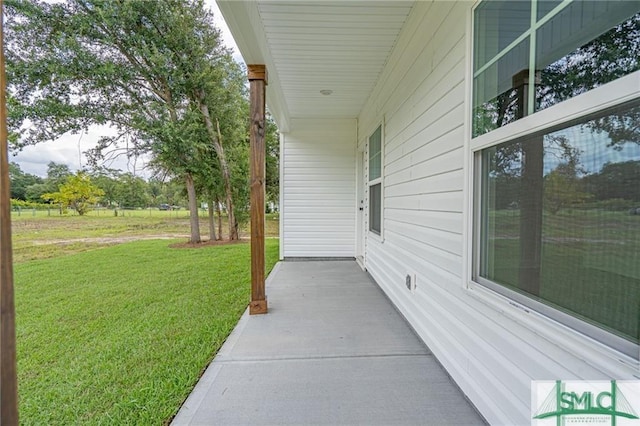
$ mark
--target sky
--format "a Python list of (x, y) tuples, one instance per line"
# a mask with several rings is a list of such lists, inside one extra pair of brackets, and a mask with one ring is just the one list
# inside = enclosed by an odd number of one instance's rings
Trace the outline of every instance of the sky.
[[(100, 137), (112, 135), (116, 132), (108, 126), (92, 126), (85, 132), (78, 134), (66, 134), (56, 140), (27, 147), (15, 155), (10, 155), (9, 161), (18, 163), (23, 172), (46, 177), (47, 165), (50, 161), (68, 165), (72, 171), (79, 170), (88, 165), (83, 152), (95, 146)], [(145, 168), (148, 158), (128, 159), (124, 155), (103, 164), (107, 167), (133, 173), (138, 176), (149, 177), (149, 172)], [(238, 61), (242, 61), (238, 49), (214, 0), (205, 0), (205, 4), (213, 11), (215, 24), (221, 31), (224, 44), (233, 50), (233, 56)]]

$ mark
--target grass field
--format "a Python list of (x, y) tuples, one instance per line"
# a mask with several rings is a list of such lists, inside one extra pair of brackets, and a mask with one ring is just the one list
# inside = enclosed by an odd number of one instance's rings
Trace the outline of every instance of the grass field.
[[(162, 424), (173, 416), (232, 329), (248, 304), (250, 283), (250, 248), (247, 243), (193, 248), (170, 248), (172, 244), (186, 239), (150, 239), (157, 235), (166, 238), (173, 234), (188, 234), (188, 217), (173, 218), (155, 214), (143, 217), (22, 217), (13, 223), (14, 246), (18, 248), (14, 273), (15, 277), (18, 370), (21, 424)], [(278, 239), (267, 239), (267, 264), (269, 271), (278, 259)], [(124, 236), (143, 240), (122, 243)]]
[[(118, 211), (117, 218), (111, 210), (93, 211), (84, 217), (71, 214), (62, 216), (53, 210), (50, 217), (47, 211), (24, 211), (12, 213), (14, 262), (19, 263), (30, 260), (50, 258), (65, 254), (80, 252), (129, 241), (150, 238), (188, 239), (190, 230), (189, 225), (189, 215), (187, 211), (129, 210)], [(278, 237), (278, 214), (270, 214), (266, 216), (265, 233), (267, 237)], [(204, 239), (208, 238), (209, 230), (205, 212), (200, 212), (200, 223), (201, 235)], [(249, 229), (246, 225), (240, 232), (240, 238), (248, 237)], [(227, 236), (227, 222), (223, 219), (223, 236)]]

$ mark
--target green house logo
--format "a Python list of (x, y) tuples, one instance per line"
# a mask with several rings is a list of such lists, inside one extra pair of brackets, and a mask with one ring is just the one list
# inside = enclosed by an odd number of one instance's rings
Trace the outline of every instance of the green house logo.
[[(554, 382), (533, 382), (532, 391), (533, 425), (575, 425), (590, 424), (620, 426), (631, 424), (640, 424), (640, 420), (637, 413), (640, 382), (594, 381), (563, 381), (559, 380)], [(626, 390), (632, 397), (627, 399), (619, 383), (624, 383)], [(549, 391), (549, 383), (553, 383)]]

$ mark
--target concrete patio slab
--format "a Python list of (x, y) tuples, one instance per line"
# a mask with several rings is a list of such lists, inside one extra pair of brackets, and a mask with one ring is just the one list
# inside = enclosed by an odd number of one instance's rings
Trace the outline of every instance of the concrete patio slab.
[(466, 425), (485, 424), (481, 418), (378, 287), (354, 262), (346, 261), (281, 262), (267, 280), (269, 315), (250, 316), (246, 312), (173, 421), (174, 425), (295, 425), (312, 424), (343, 425), (350, 424), (382, 425), (401, 424)]

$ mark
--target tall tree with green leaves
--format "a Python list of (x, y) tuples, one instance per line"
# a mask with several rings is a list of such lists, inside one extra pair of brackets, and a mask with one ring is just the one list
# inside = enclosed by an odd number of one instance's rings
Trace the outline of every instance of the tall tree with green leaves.
[[(200, 180), (211, 180), (210, 172), (212, 167), (218, 170), (222, 188), (224, 192), (224, 199), (229, 221), (229, 239), (234, 240), (238, 238), (238, 221), (235, 215), (236, 209), (234, 193), (241, 189), (234, 185), (233, 169), (238, 168), (239, 163), (233, 161), (233, 154), (228, 151), (231, 147), (237, 148), (246, 142), (248, 133), (248, 96), (244, 71), (233, 59), (229, 51), (220, 45), (220, 33), (210, 22), (211, 16), (206, 14), (184, 14), (182, 24), (187, 28), (195, 28), (193, 32), (178, 31), (178, 41), (170, 46), (174, 52), (177, 66), (183, 76), (189, 76), (185, 80), (185, 91), (192, 106), (200, 112), (200, 120), (204, 124), (208, 141), (208, 148), (213, 150), (212, 163), (204, 163), (194, 175), (199, 175)], [(183, 47), (184, 43), (195, 48), (185, 55)], [(192, 38), (188, 43), (180, 39), (180, 37)]]
[(37, 176), (23, 172), (19, 165), (16, 163), (9, 163), (9, 175), (11, 186), (11, 199), (27, 200), (27, 190), (29, 186), (43, 183), (43, 179)]
[(68, 177), (72, 175), (72, 173), (68, 165), (57, 163), (52, 161), (47, 164), (47, 177), (39, 182), (29, 185), (26, 189), (25, 195), (28, 201), (37, 202), (42, 202), (42, 196), (43, 194), (57, 191), (60, 185), (64, 183)]
[[(249, 108), (244, 69), (230, 58), (226, 58), (226, 74), (214, 85), (217, 78), (209, 78), (205, 76), (215, 74), (215, 69), (206, 64), (202, 64), (202, 86), (206, 95), (205, 99), (194, 98), (193, 100), (206, 124), (210, 158), (197, 176), (197, 183), (208, 202), (213, 207), (223, 203), (228, 215), (228, 236), (230, 240), (238, 239), (238, 227), (247, 219), (248, 203), (248, 120)], [(210, 225), (213, 220), (211, 207), (210, 209)], [(221, 238), (222, 232), (218, 232), (218, 238)]]
[(119, 183), (118, 180), (121, 174), (120, 170), (116, 170), (105, 168), (98, 168), (92, 172), (91, 176), (92, 180), (104, 193), (101, 201), (103, 206), (110, 207), (117, 205), (118, 200), (118, 187)]
[(279, 200), (279, 167), (280, 163), (279, 140), (279, 134), (277, 126), (275, 122), (271, 116), (267, 114), (265, 134), (266, 158), (265, 182), (266, 196), (267, 202), (277, 204)]
[(116, 187), (116, 198), (120, 207), (123, 208), (142, 208), (148, 206), (147, 189), (147, 184), (144, 179), (131, 173), (124, 173), (119, 176)]

